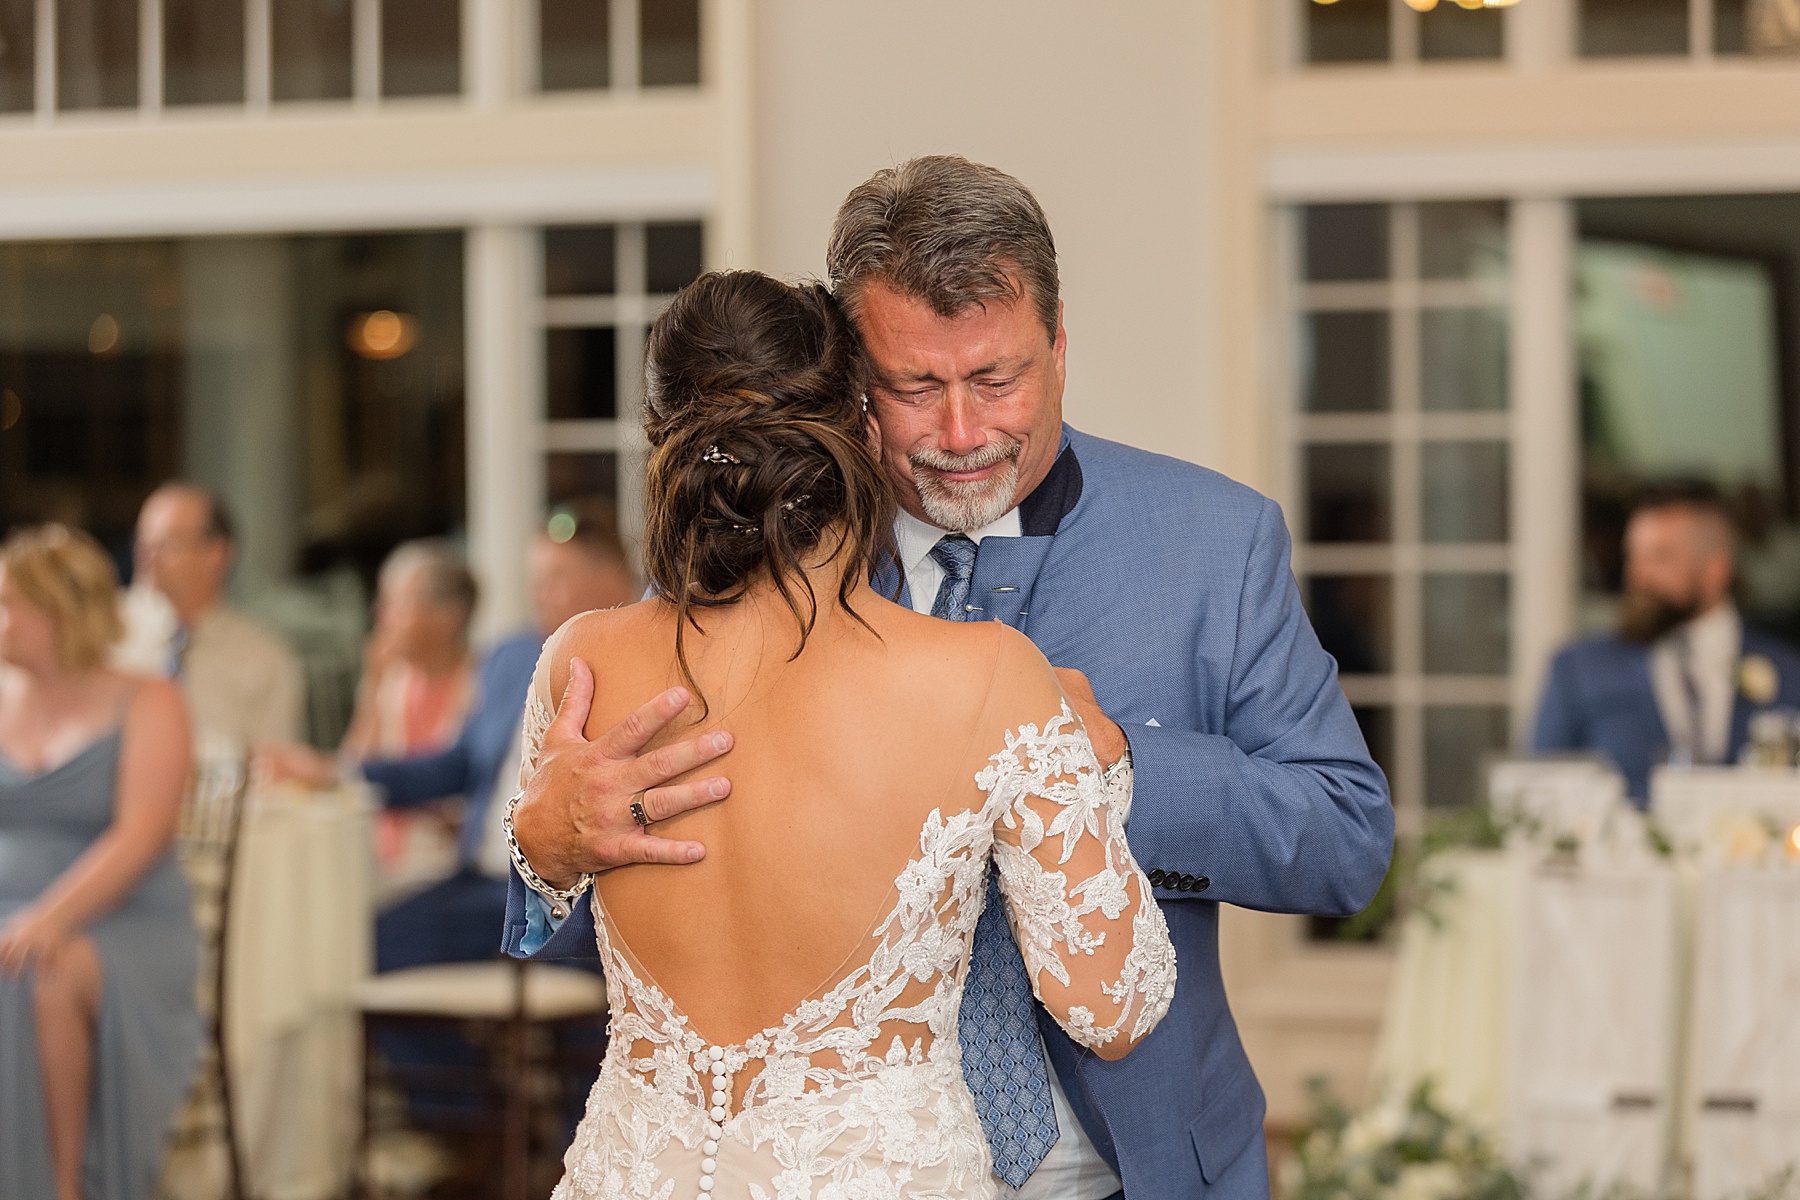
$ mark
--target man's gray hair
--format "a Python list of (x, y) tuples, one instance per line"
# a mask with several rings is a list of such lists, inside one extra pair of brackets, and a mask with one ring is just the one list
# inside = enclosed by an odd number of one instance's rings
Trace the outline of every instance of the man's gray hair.
[(854, 321), (859, 318), (863, 288), (877, 281), (906, 296), (927, 302), (941, 316), (950, 317), (991, 299), (1014, 302), (1028, 294), (1053, 342), (1059, 322), (1059, 282), (1054, 242), (1041, 205), (1021, 182), (1000, 170), (956, 156), (926, 156), (878, 172), (848, 195), (836, 216), (827, 253), (827, 272), (834, 292)]

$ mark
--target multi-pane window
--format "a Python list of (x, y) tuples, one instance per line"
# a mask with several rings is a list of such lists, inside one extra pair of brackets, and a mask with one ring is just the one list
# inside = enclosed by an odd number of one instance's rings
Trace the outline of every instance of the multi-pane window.
[(1753, 0), (1578, 0), (1578, 53), (1584, 57), (1679, 56), (1702, 54), (1741, 54), (1753, 49), (1746, 16)]
[(538, 0), (539, 88), (546, 92), (613, 88), (693, 86), (701, 82), (700, 0)]
[(1416, 829), (1426, 810), (1475, 802), (1483, 758), (1508, 746), (1512, 560), (1509, 500), (1512, 431), (1508, 409), (1507, 210), (1503, 202), (1308, 205), (1295, 211), (1295, 362), (1296, 570), (1320, 641), (1339, 663), (1343, 685), (1407, 826)]
[(695, 278), (704, 266), (704, 227), (699, 220), (549, 227), (543, 231), (545, 297), (543, 307), (547, 500), (552, 504), (595, 493), (617, 500), (628, 535), (639, 527), (639, 482), (642, 471), (642, 445), (639, 427), (644, 339), (648, 328), (675, 292)]
[[(0, 0), (0, 114), (63, 111), (356, 100), (366, 102), (405, 97), (456, 96), (464, 90), (462, 0), (50, 0)], [(538, 0), (538, 77), (522, 85), (548, 91), (696, 86), (701, 79), (700, 0)], [(47, 46), (50, 63), (42, 73), (38, 59)]]
[[(1490, 3), (1467, 6), (1457, 0), (1288, 0), (1297, 13), (1295, 61), (1306, 64), (1393, 63), (1499, 59), (1505, 55), (1508, 5)], [(1569, 27), (1569, 54), (1590, 59), (1656, 56), (1707, 57), (1765, 53), (1790, 55), (1800, 50), (1800, 35), (1783, 19), (1758, 19), (1759, 0), (1568, 0), (1573, 18)]]
[(1504, 7), (1467, 8), (1451, 0), (1440, 0), (1423, 13), (1401, 0), (1289, 0), (1299, 5), (1301, 26), (1300, 61), (1316, 64), (1500, 59), (1504, 52)]

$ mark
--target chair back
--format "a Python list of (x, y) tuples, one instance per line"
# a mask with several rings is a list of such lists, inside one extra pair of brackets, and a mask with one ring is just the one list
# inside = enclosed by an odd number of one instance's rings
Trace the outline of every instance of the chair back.
[(247, 759), (242, 753), (204, 756), (199, 762), (182, 809), (175, 844), (177, 858), (189, 883), (201, 946), (197, 1001), (211, 1033), (203, 1052), (202, 1077), (217, 1106), (219, 1130), (226, 1149), (231, 1200), (241, 1200), (245, 1195), (226, 1051), (228, 953), (234, 872), (249, 780)]

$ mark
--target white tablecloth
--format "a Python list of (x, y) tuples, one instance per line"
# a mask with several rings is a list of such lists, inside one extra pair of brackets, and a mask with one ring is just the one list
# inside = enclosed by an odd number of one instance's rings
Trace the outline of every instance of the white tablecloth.
[(1763, 1183), (1771, 1173), (1800, 1160), (1800, 869), (1785, 866), (1769, 868), (1712, 868), (1700, 878), (1695, 919), (1693, 1021), (1687, 1082), (1685, 1143), (1692, 1148), (1695, 1195), (1705, 1198), (1744, 1193)]
[[(372, 969), (372, 800), (362, 785), (315, 793), (285, 786), (251, 790), (240, 837), (228, 952), (227, 1036), (240, 1140), (249, 1191), (265, 1200), (321, 1200), (344, 1193), (358, 1130), (361, 1039), (352, 993)], [(203, 1163), (171, 1163), (167, 1189), (183, 1200), (207, 1200), (219, 1194), (218, 1160), (209, 1154)]]
[(1518, 891), (1513, 877), (1519, 866), (1500, 853), (1452, 850), (1425, 864), (1426, 885), (1435, 887), (1429, 907), (1434, 920), (1417, 914), (1403, 925), (1397, 968), (1377, 1048), (1377, 1078), (1403, 1088), (1427, 1078), (1436, 1080), (1438, 1098), (1494, 1135), (1503, 1132), (1507, 1115), (1506, 1056), (1513, 927), (1509, 898)]
[(1415, 913), (1403, 927), (1397, 970), (1377, 1052), (1377, 1077), (1395, 1089), (1432, 1077), (1445, 1104), (1497, 1135), (1516, 1160), (1549, 1156), (1551, 1191), (1572, 1187), (1584, 1174), (1653, 1192), (1668, 1169), (1701, 1200), (1742, 1193), (1800, 1157), (1800, 894), (1800, 867), (1651, 863), (1567, 871), (1542, 868), (1540, 853), (1458, 851), (1434, 858), (1424, 870), (1441, 884), (1428, 906), (1433, 919)]

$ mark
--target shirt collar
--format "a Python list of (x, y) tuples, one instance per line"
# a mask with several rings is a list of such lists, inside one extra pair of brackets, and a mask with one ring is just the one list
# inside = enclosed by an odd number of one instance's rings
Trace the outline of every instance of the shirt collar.
[(1741, 618), (1733, 603), (1727, 601), (1683, 624), (1665, 636), (1671, 640), (1685, 639), (1691, 653), (1708, 660), (1727, 660), (1735, 657), (1739, 651), (1742, 632)]
[[(896, 516), (895, 535), (901, 564), (907, 575), (912, 575), (929, 555), (932, 549), (947, 532), (901, 509)], [(1010, 537), (1022, 536), (1022, 525), (1019, 510), (1015, 507), (991, 524), (966, 534), (970, 539), (978, 544), (989, 536)]]

